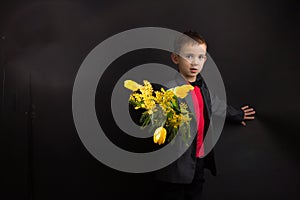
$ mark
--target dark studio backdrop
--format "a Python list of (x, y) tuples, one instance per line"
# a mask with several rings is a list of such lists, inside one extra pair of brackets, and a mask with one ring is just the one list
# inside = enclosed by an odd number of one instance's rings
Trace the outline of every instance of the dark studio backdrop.
[[(1, 58), (0, 62), (1, 120), (0, 148), (1, 156), (0, 198), (17, 200), (24, 199), (48, 200), (57, 199), (118, 199), (125, 198), (140, 199), (148, 196), (154, 186), (148, 180), (147, 174), (130, 174), (117, 171), (106, 166), (95, 159), (85, 148), (79, 138), (74, 125), (72, 114), (72, 89), (76, 74), (82, 61), (93, 48), (108, 37), (128, 29), (149, 26), (170, 28), (178, 31), (197, 30), (203, 34), (209, 45), (208, 51), (217, 65), (223, 77), (229, 103), (237, 107), (248, 104), (254, 107), (257, 112), (256, 120), (248, 123), (246, 127), (227, 124), (215, 148), (219, 174), (216, 178), (205, 172), (204, 199), (279, 199), (299, 199), (300, 173), (299, 166), (299, 131), (298, 127), (300, 110), (299, 53), (299, 4), (295, 1), (265, 1), (253, 0), (239, 1), (235, 0), (223, 1), (134, 1), (82, 1), (18, 1), (9, 1), (0, 3)], [(104, 125), (112, 133), (111, 140), (116, 143), (125, 136), (115, 127), (109, 108), (111, 89), (122, 74), (137, 65), (152, 62), (162, 63), (172, 66), (168, 52), (147, 49), (132, 52), (122, 56), (111, 64), (99, 83), (96, 97), (99, 123)]]

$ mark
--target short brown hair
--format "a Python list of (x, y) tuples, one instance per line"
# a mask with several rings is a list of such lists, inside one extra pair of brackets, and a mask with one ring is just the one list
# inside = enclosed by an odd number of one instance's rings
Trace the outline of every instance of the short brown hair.
[(199, 44), (205, 44), (207, 48), (207, 44), (203, 36), (197, 32), (193, 31), (187, 31), (182, 34), (182, 35), (177, 38), (176, 39), (174, 43), (174, 52), (178, 54), (180, 52), (181, 48), (184, 44), (192, 42), (193, 43), (197, 42)]

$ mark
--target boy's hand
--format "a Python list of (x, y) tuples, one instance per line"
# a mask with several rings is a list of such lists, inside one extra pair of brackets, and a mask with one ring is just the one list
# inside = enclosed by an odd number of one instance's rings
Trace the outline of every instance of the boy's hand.
[(246, 126), (246, 124), (245, 120), (253, 120), (255, 119), (254, 114), (255, 114), (255, 110), (247, 105), (245, 107), (244, 105), (241, 109), (244, 113), (244, 120), (240, 123), (244, 126)]

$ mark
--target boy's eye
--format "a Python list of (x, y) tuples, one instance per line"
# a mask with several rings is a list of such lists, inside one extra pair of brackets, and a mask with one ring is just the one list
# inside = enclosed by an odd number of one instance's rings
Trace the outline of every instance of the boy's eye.
[[(189, 54), (185, 56), (187, 59), (191, 59), (195, 57), (194, 56), (190, 54)], [(199, 58), (201, 60), (205, 59), (207, 57), (204, 55), (199, 55), (198, 59)]]
[(206, 58), (206, 56), (204, 55), (200, 55), (199, 58), (201, 60)]
[(186, 55), (186, 58), (191, 59), (189, 58), (193, 58), (193, 55)]

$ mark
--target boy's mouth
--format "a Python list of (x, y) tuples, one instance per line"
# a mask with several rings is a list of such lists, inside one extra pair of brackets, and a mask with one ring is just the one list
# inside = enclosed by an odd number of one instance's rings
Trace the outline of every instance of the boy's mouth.
[(190, 68), (190, 71), (193, 73), (197, 73), (198, 71), (198, 69), (196, 68)]

